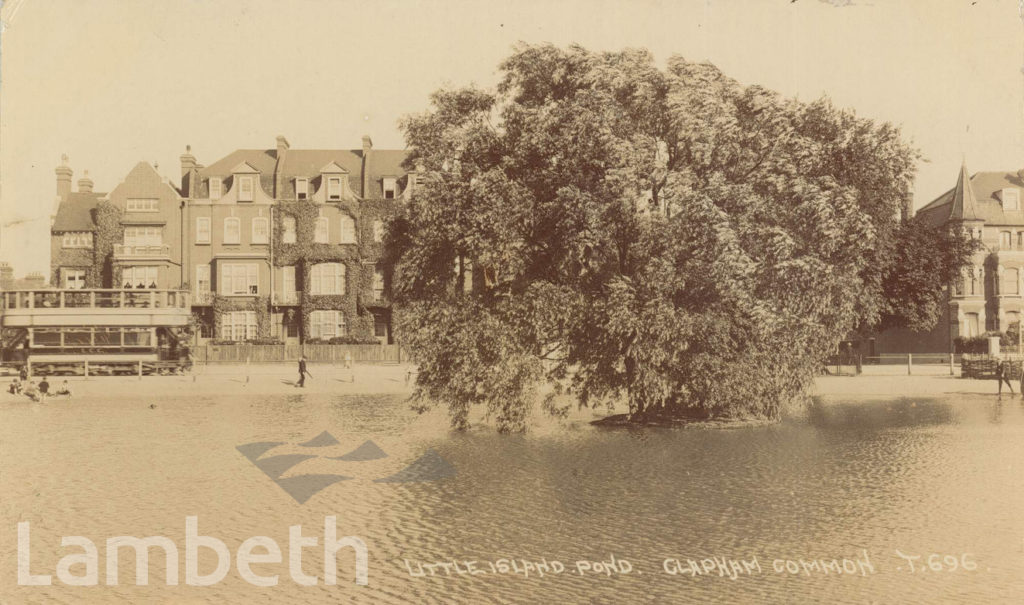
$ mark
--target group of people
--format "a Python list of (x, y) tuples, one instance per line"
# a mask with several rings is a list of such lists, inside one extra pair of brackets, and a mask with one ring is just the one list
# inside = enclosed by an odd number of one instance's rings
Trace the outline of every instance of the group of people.
[[(142, 283), (144, 282), (139, 282), (134, 288), (137, 289), (146, 289), (147, 287)], [(133, 287), (130, 282), (126, 282), (123, 287), (123, 289), (133, 289)], [(148, 287), (150, 289), (157, 289), (157, 284), (153, 281)]]
[[(51, 395), (50, 390), (51, 386), (45, 376), (41, 376), (38, 383), (29, 379), (24, 367), (19, 374), (10, 384), (8, 388), (9, 393), (17, 395), (24, 394), (32, 400), (40, 402), (45, 401), (46, 397)], [(52, 394), (53, 395), (71, 396), (71, 390), (66, 378), (62, 383)]]

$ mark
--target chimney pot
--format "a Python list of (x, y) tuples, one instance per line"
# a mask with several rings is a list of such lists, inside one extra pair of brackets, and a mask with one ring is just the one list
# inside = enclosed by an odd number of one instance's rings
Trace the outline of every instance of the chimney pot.
[(276, 143), (279, 154), (284, 151), (289, 150), (290, 146), (286, 138), (282, 135), (278, 135), (276, 138)]
[(362, 138), (362, 148), (364, 153), (369, 152), (372, 148), (372, 141), (370, 135), (364, 135)]
[(89, 176), (88, 170), (84, 170), (83, 176), (78, 182), (78, 191), (85, 193), (93, 193), (94, 182)]

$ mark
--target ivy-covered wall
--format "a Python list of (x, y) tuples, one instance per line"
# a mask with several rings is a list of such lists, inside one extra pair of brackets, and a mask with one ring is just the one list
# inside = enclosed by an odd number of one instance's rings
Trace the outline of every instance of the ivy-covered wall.
[(120, 208), (106, 201), (100, 201), (93, 211), (93, 217), (96, 227), (93, 244), (93, 260), (92, 265), (86, 272), (86, 287), (93, 288), (112, 288), (119, 287), (120, 275), (113, 275), (112, 257), (114, 244), (123, 241), (123, 227), (121, 223), (123, 212)]
[(269, 304), (269, 297), (265, 296), (241, 297), (234, 297), (215, 295), (212, 299), (212, 306), (214, 318), (213, 330), (215, 339), (221, 340), (220, 325), (221, 318), (224, 313), (235, 311), (252, 311), (256, 313), (257, 331), (256, 339), (249, 339), (249, 341), (266, 341), (270, 339), (271, 329), (271, 322)]
[[(284, 202), (279, 205), (274, 226), (275, 266), (296, 266), (296, 282), (303, 294), (300, 302), (303, 336), (307, 339), (311, 336), (310, 321), (312, 312), (318, 310), (339, 310), (344, 313), (349, 340), (373, 342), (374, 317), (365, 305), (373, 298), (372, 288), (375, 262), (381, 258), (381, 244), (373, 241), (373, 221), (377, 219), (386, 220), (395, 204), (394, 200), (378, 200), (357, 202), (347, 201), (336, 204), (323, 205), (309, 200)], [(342, 295), (314, 295), (309, 293), (312, 267), (321, 263), (344, 263), (346, 271), (346, 293)], [(343, 211), (356, 220), (357, 244), (317, 243), (313, 241), (316, 221), (322, 209), (330, 221), (332, 237)], [(283, 219), (286, 215), (296, 219), (296, 243), (282, 243)], [(369, 303), (383, 307), (387, 303)]]
[(55, 287), (63, 287), (64, 281), (64, 272), (71, 269), (85, 270), (87, 278), (94, 261), (92, 248), (63, 248), (63, 233), (56, 233), (51, 236), (51, 284)]

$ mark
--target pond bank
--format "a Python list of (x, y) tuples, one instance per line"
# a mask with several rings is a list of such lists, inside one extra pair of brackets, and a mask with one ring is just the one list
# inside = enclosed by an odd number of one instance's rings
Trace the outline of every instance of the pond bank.
[[(845, 396), (915, 396), (945, 394), (997, 394), (998, 386), (995, 380), (962, 379), (957, 376), (941, 375), (886, 376), (866, 375), (858, 376), (823, 376), (816, 379), (810, 394), (814, 396), (840, 397)], [(1019, 381), (1013, 381), (1014, 393), (1019, 391)]]
[(774, 421), (763, 419), (713, 419), (691, 418), (653, 418), (640, 421), (631, 421), (628, 414), (615, 414), (591, 421), (591, 425), (602, 427), (651, 427), (674, 428), (715, 429), (724, 429), (757, 427), (774, 424)]

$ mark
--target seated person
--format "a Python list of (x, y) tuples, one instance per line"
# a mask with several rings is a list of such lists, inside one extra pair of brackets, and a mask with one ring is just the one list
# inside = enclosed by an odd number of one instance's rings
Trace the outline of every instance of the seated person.
[(71, 396), (71, 391), (67, 380), (65, 379), (55, 392), (56, 395), (62, 395)]
[(21, 381), (16, 376), (9, 386), (9, 393), (14, 394), (20, 394), (22, 391), (22, 386)]
[(39, 401), (39, 394), (34, 381), (29, 381), (27, 385), (24, 389), (24, 394), (34, 401)]
[(156, 289), (157, 287), (157, 285), (154, 280), (154, 282), (151, 282), (151, 284), (149, 286), (150, 289)]
[(132, 289), (132, 286), (130, 282), (125, 282), (123, 289)]

